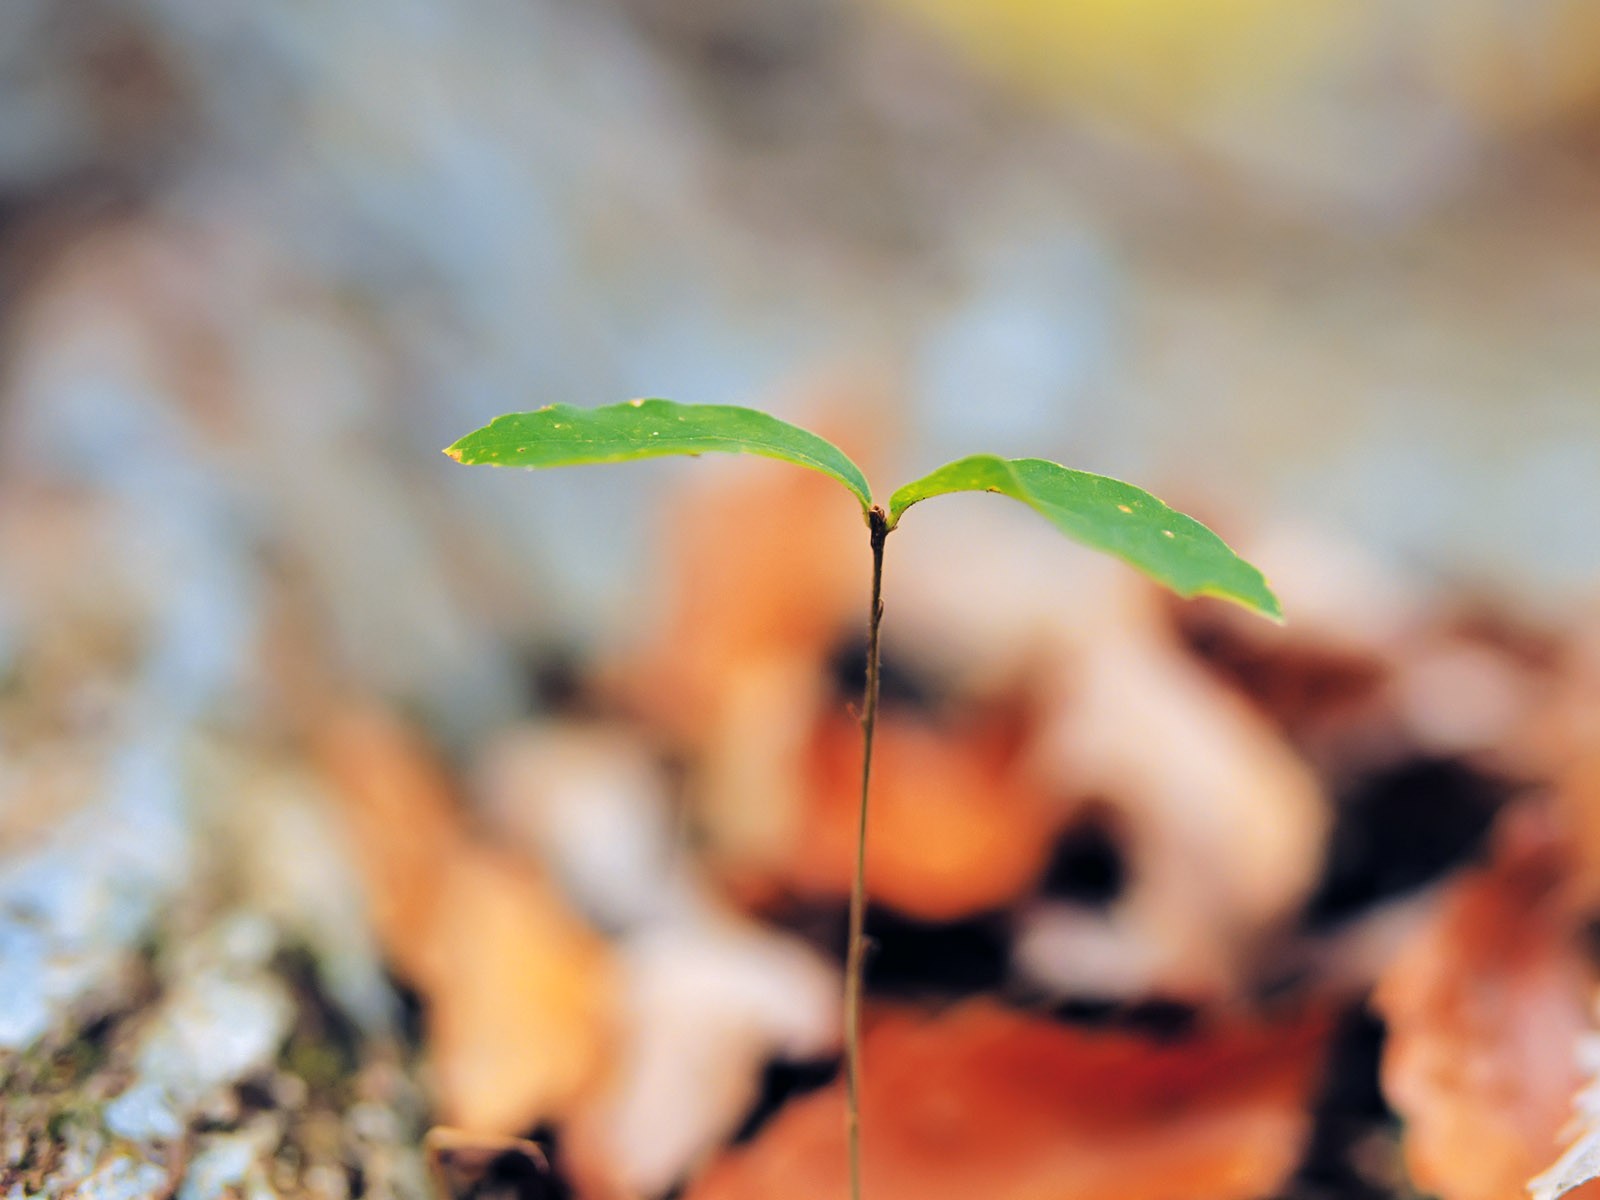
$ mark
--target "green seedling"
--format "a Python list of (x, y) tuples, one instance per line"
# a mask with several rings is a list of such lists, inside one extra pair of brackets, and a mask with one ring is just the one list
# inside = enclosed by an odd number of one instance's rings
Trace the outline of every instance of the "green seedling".
[(1277, 622), (1283, 619), (1278, 601), (1257, 569), (1237, 555), (1213, 531), (1133, 485), (1038, 459), (1007, 459), (982, 453), (954, 461), (893, 491), (886, 508), (876, 503), (861, 469), (828, 440), (759, 411), (735, 406), (685, 405), (654, 398), (585, 410), (563, 404), (502, 416), (450, 446), (445, 453), (462, 463), (524, 468), (624, 462), (653, 457), (729, 453), (755, 454), (805, 467), (836, 480), (859, 502), (868, 531), (872, 561), (865, 688), (862, 709), (863, 751), (855, 865), (850, 903), (844, 1007), (850, 1194), (860, 1200), (860, 1015), (863, 969), (867, 815), (879, 686), (879, 633), (883, 616), (881, 593), (885, 542), (911, 507), (934, 496), (959, 492), (992, 492), (1026, 503), (1075, 541), (1124, 560), (1182, 597), (1206, 595), (1233, 602)]

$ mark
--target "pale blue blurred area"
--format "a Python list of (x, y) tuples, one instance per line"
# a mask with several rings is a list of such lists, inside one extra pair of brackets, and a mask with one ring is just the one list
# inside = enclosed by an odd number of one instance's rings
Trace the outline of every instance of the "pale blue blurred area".
[(975, 264), (969, 293), (931, 323), (916, 345), (913, 390), (925, 407), (923, 440), (930, 452), (928, 467), (980, 448), (1012, 456), (1073, 453), (1072, 443), (1107, 431), (1091, 410), (1113, 376), (1125, 329), (1118, 266), (1105, 245), (1084, 230), (1069, 227), (1028, 241), (1002, 244)]

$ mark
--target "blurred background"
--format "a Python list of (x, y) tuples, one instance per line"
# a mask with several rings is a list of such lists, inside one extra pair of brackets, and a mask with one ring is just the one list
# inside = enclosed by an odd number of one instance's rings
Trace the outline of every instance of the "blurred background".
[[(942, 500), (890, 544), (889, 695), (874, 882), (881, 1107), (874, 1196), (1507, 1196), (1554, 1159), (1578, 1075), (1600, 846), (1590, 745), (1600, 714), (1595, 605), (1600, 568), (1600, 8), (1583, 0), (990, 0), (350, 0), (334, 7), (217, 0), (6, 0), (0, 7), (0, 1041), (8, 1195), (423, 1195), (430, 1189), (594, 1196), (833, 1194), (840, 1186), (836, 1003), (867, 560), (850, 504), (770, 464), (701, 463), (544, 474), (461, 469), (438, 450), (501, 411), (646, 396), (763, 406), (846, 443), (880, 487), (975, 449), (1042, 456), (1140, 482), (1212, 523), (1280, 586), (1290, 625), (1276, 632), (1209, 605), (1175, 606), (993, 501)], [(906, 1088), (945, 1106), (906, 1114)]]

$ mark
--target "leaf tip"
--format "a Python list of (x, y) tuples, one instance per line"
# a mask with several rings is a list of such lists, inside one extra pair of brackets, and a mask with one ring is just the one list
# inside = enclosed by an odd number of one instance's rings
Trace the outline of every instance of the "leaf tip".
[(1270, 588), (1263, 584), (1262, 597), (1251, 599), (1249, 606), (1254, 612), (1278, 626), (1283, 626), (1286, 622), (1281, 603), (1276, 595)]
[(1280, 626), (1285, 624), (1285, 617), (1280, 599), (1272, 588), (1258, 571), (1262, 601), (1258, 606), (1258, 611), (1265, 617)]
[(442, 452), (449, 458), (458, 463), (463, 462), (463, 453), (458, 443), (445, 448)]
[(1271, 588), (1262, 581), (1258, 589), (1243, 591), (1225, 587), (1203, 587), (1198, 590), (1181, 594), (1190, 597), (1208, 597), (1237, 605), (1279, 626), (1285, 625), (1286, 621), (1280, 601)]

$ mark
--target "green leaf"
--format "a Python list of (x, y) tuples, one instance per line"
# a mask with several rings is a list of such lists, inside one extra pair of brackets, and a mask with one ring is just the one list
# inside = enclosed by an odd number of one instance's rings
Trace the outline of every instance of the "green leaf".
[(733, 406), (681, 404), (661, 399), (643, 399), (591, 409), (558, 404), (530, 412), (503, 415), (456, 442), (444, 452), (461, 463), (514, 467), (547, 467), (632, 461), (652, 457), (717, 453), (750, 453), (788, 462), (826, 474), (848, 488), (866, 511), (872, 505), (870, 489), (861, 469), (828, 440), (757, 410)]
[(1029, 505), (1078, 542), (1120, 558), (1184, 597), (1207, 595), (1235, 602), (1275, 621), (1282, 621), (1281, 605), (1257, 569), (1236, 554), (1211, 530), (1137, 487), (1112, 478), (1074, 470), (1040, 459), (1007, 459), (985, 454), (960, 459), (898, 489), (891, 497), (888, 520), (892, 529), (910, 506), (930, 497), (954, 492), (983, 491), (1005, 494)]

